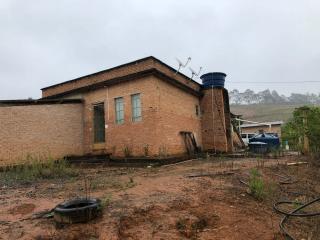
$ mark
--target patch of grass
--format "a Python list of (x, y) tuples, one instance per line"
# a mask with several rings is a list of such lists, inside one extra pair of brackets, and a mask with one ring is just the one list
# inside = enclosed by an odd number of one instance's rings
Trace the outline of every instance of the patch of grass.
[(146, 157), (149, 156), (149, 145), (147, 144), (146, 143), (143, 147), (144, 152), (144, 156)]
[(130, 146), (126, 145), (125, 145), (122, 150), (123, 150), (123, 153), (125, 157), (131, 157), (132, 155), (132, 148)]
[(7, 167), (4, 171), (0, 172), (0, 182), (6, 185), (10, 185), (18, 183), (26, 183), (35, 181), (43, 179), (70, 178), (77, 176), (78, 174), (77, 170), (71, 167), (64, 159), (56, 161), (52, 159), (48, 159), (47, 161), (42, 161), (35, 159), (33, 159), (28, 163), (17, 166), (11, 166)]
[(256, 169), (255, 168), (250, 171), (249, 187), (250, 193), (250, 194), (259, 200), (263, 200), (266, 196), (267, 195), (266, 188), (264, 181), (261, 176), (260, 172)]
[(205, 218), (201, 218), (203, 219), (200, 219), (197, 221), (193, 223), (192, 224), (191, 226), (194, 231), (196, 232), (200, 230), (200, 231), (204, 229), (204, 228), (208, 226), (208, 223), (206, 219)]
[(124, 188), (126, 189), (131, 188), (137, 185), (135, 184), (137, 183), (135, 183), (133, 178), (131, 177), (130, 177), (128, 182), (125, 183)]
[(131, 176), (128, 181), (122, 181), (119, 179), (117, 179), (109, 177), (104, 177), (106, 178), (97, 178), (90, 181), (90, 186), (92, 190), (105, 189), (116, 189), (123, 190), (131, 188), (137, 185), (136, 184), (133, 179)]
[(186, 219), (178, 219), (176, 223), (176, 228), (179, 232), (183, 232), (184, 231), (187, 229), (187, 223)]
[(281, 149), (274, 148), (271, 150), (271, 154), (272, 158), (279, 158), (282, 154)]
[(101, 198), (101, 208), (103, 209), (110, 205), (112, 198), (112, 194), (110, 193), (106, 194)]
[(265, 159), (264, 159), (259, 156), (257, 156), (256, 161), (257, 159), (256, 166), (258, 168), (264, 168), (265, 163)]
[(302, 206), (303, 204), (301, 202), (300, 203), (298, 199), (295, 199), (293, 203), (293, 208), (296, 209)]
[(203, 218), (197, 219), (192, 220), (188, 218), (179, 218), (176, 222), (176, 228), (179, 232), (187, 238), (192, 239), (197, 239), (197, 233), (201, 231), (206, 227), (208, 226), (208, 222), (207, 219)]

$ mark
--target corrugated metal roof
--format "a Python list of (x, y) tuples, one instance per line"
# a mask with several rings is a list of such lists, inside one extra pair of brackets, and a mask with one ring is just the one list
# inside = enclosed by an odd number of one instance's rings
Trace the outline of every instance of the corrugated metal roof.
[(272, 121), (274, 122), (269, 122), (257, 123), (253, 123), (243, 124), (242, 123), (241, 128), (256, 127), (260, 126), (273, 125), (281, 125), (285, 122), (281, 121)]

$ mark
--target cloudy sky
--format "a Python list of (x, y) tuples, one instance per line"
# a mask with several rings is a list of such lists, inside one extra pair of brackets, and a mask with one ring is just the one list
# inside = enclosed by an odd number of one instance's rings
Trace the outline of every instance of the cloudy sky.
[[(177, 68), (176, 57), (184, 60), (192, 56), (191, 67), (197, 69), (202, 65), (204, 72), (215, 71), (222, 71), (228, 74), (226, 88), (243, 90), (250, 88), (256, 91), (268, 88), (287, 95), (292, 92), (320, 92), (320, 0), (270, 0), (266, 1), (248, 0), (134, 0), (57, 0), (53, 1), (35, 0), (0, 0), (0, 99), (8, 99), (34, 97), (40, 97), (40, 88), (108, 68), (144, 57), (152, 55)], [(185, 69), (183, 73), (190, 75), (189, 69)]]

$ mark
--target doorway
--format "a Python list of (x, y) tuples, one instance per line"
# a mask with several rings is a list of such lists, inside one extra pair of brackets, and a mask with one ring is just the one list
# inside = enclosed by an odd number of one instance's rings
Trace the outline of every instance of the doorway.
[(94, 112), (93, 116), (94, 134), (94, 143), (104, 143), (105, 141), (105, 114), (104, 103), (98, 103), (93, 106), (93, 110)]

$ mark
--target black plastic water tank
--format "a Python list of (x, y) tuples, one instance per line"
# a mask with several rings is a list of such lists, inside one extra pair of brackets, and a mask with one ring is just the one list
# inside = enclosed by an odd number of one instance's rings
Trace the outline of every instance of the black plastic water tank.
[(248, 144), (249, 148), (250, 152), (251, 152), (259, 154), (266, 154), (268, 151), (268, 144), (263, 142), (251, 142)]
[(203, 87), (207, 88), (210, 87), (224, 87), (226, 74), (221, 72), (210, 72), (212, 73), (207, 73), (201, 76), (200, 79), (201, 77)]
[(271, 134), (263, 133), (261, 134), (255, 135), (253, 138), (249, 139), (249, 142), (262, 142), (267, 144), (268, 150), (277, 149), (280, 147), (280, 141), (279, 137), (277, 137)]

